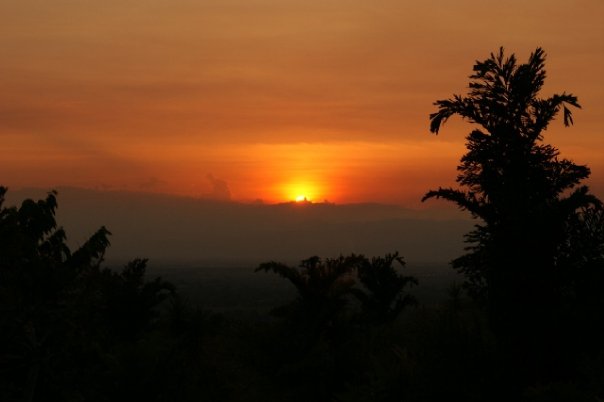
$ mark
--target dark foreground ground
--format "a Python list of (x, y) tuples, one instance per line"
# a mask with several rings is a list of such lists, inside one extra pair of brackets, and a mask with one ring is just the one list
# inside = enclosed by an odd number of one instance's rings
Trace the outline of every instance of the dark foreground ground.
[[(406, 306), (392, 321), (365, 314), (355, 297), (334, 297), (320, 306), (295, 302), (299, 295), (289, 281), (273, 273), (254, 272), (254, 265), (211, 267), (164, 264), (155, 266), (152, 261), (145, 272), (141, 264), (122, 271), (100, 271), (49, 307), (46, 302), (31, 312), (33, 324), (13, 325), (7, 322), (6, 327), (24, 330), (0, 333), (4, 347), (0, 356), (0, 401), (61, 401), (70, 402), (157, 401), (294, 402), (495, 401), (555, 401), (596, 402), (604, 400), (604, 355), (601, 349), (586, 348), (576, 342), (566, 345), (563, 353), (555, 353), (556, 359), (535, 359), (535, 350), (518, 353), (497, 342), (491, 333), (483, 310), (473, 304), (460, 290), (461, 278), (445, 264), (408, 264), (400, 272), (417, 277), (419, 285), (403, 292), (416, 297), (418, 303)], [(581, 339), (590, 334), (582, 332), (572, 339)], [(175, 286), (155, 280), (158, 275)], [(171, 288), (170, 297), (157, 298)], [(530, 363), (547, 361), (546, 367)]]
[[(477, 307), (460, 291), (461, 277), (446, 264), (410, 264), (401, 271), (417, 278), (420, 284), (408, 291), (417, 299), (417, 304), (404, 309), (395, 321), (381, 325), (356, 325), (345, 320), (325, 324), (318, 330), (309, 322), (292, 321), (277, 307), (289, 305), (297, 296), (295, 288), (286, 280), (273, 274), (254, 271), (254, 267), (149, 266), (148, 278), (159, 275), (175, 284), (190, 309), (200, 309), (194, 319), (191, 313), (183, 329), (187, 344), (181, 344), (169, 365), (149, 374), (144, 390), (150, 400), (299, 401), (600, 401), (604, 393), (604, 356), (600, 353), (570, 352), (566, 360), (554, 361), (548, 369), (555, 374), (540, 381), (540, 367), (531, 366), (498, 344), (489, 329), (484, 311)], [(162, 383), (172, 383), (173, 394), (161, 396)]]

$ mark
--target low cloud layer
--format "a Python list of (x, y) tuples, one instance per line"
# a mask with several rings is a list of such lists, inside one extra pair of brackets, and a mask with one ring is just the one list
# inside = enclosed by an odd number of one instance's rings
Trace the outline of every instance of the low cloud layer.
[(211, 192), (209, 198), (219, 200), (231, 200), (231, 193), (227, 182), (221, 179), (215, 178), (210, 172), (206, 177), (209, 182), (211, 186)]

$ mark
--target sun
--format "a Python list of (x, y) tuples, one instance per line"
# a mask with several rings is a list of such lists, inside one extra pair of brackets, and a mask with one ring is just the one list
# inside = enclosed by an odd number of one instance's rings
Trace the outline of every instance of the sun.
[(300, 179), (298, 180), (294, 180), (281, 184), (279, 192), (282, 194), (281, 198), (289, 202), (302, 203), (310, 203), (317, 199), (321, 199), (323, 192), (320, 185), (318, 185), (316, 181), (308, 179)]
[(299, 203), (301, 202), (305, 202), (309, 201), (306, 195), (300, 194), (295, 197), (295, 201)]

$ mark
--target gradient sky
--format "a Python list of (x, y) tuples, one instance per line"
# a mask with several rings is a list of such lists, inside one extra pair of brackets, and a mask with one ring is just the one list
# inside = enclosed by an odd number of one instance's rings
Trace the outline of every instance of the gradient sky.
[(474, 60), (486, 58), (501, 45), (524, 61), (538, 45), (546, 49), (548, 78), (543, 96), (567, 90), (578, 96), (583, 109), (575, 113), (575, 127), (564, 129), (561, 121), (555, 121), (545, 135), (547, 141), (559, 147), (563, 155), (593, 168), (591, 183), (597, 195), (604, 196), (604, 7), (603, 0), (511, 0), (357, 1), (353, 0), (0, 0), (0, 182), (11, 187), (70, 186), (156, 192), (239, 200), (287, 201), (302, 193), (312, 199), (339, 202), (373, 201), (414, 205), (427, 189), (454, 183), (456, 163), (464, 151), (463, 138), (471, 126), (453, 118), (437, 137), (428, 133), (428, 114), (434, 110), (432, 102), (465, 90)]

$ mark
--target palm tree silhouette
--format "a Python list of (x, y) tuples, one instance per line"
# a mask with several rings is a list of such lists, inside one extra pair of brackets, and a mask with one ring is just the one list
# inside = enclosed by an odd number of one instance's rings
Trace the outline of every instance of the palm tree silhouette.
[(351, 274), (359, 257), (353, 255), (348, 257), (341, 256), (333, 259), (322, 259), (316, 256), (311, 257), (301, 262), (299, 269), (278, 262), (269, 262), (261, 264), (255, 271), (274, 272), (290, 281), (296, 288), (298, 292), (298, 298), (293, 304), (277, 310), (277, 314), (289, 315), (299, 321), (310, 333), (310, 339), (314, 339), (326, 331), (329, 332), (346, 302), (346, 298), (355, 282)]
[(493, 328), (500, 333), (515, 327), (543, 328), (561, 302), (560, 297), (566, 280), (560, 252), (562, 246), (568, 239), (568, 223), (582, 209), (600, 205), (600, 201), (588, 192), (588, 187), (579, 184), (591, 174), (589, 168), (559, 157), (557, 148), (543, 143), (543, 133), (561, 111), (565, 127), (573, 124), (571, 108), (580, 106), (575, 95), (563, 93), (544, 98), (538, 97), (546, 79), (544, 50), (537, 48), (530, 56), (527, 63), (519, 64), (513, 54), (507, 58), (502, 48), (484, 61), (475, 62), (467, 96), (455, 95), (451, 98), (435, 102), (438, 110), (430, 116), (430, 131), (436, 134), (449, 117), (456, 115), (480, 127), (466, 137), (467, 152), (461, 159), (457, 181), (463, 189), (441, 188), (428, 192), (423, 199), (442, 198), (453, 202), (482, 221), (466, 237), (468, 253), (453, 261), (453, 266), (467, 276), (466, 286), (473, 296), (486, 302)]

